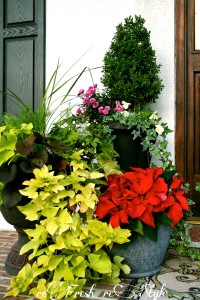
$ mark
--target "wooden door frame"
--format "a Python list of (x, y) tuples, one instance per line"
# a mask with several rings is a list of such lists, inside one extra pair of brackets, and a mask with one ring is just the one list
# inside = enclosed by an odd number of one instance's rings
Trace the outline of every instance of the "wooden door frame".
[(186, 125), (186, 109), (187, 87), (187, 36), (186, 32), (187, 24), (187, 0), (176, 0), (175, 3), (175, 52), (176, 74), (176, 97), (175, 101), (176, 109), (176, 114), (175, 137), (175, 162), (178, 172), (187, 179), (186, 165), (187, 159), (187, 153), (186, 128), (185, 123)]

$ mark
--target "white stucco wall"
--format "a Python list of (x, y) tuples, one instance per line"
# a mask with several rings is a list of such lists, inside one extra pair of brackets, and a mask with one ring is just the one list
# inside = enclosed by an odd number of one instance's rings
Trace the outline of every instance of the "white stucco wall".
[[(151, 32), (151, 41), (157, 57), (157, 62), (162, 65), (161, 74), (165, 87), (154, 107), (168, 124), (171, 129), (174, 129), (175, 104), (174, 85), (174, 0), (56, 0), (47, 0), (46, 7), (47, 20), (46, 27), (47, 38), (46, 41), (46, 71), (47, 83), (55, 68), (59, 58), (62, 63), (61, 74), (68, 70), (68, 68), (80, 58), (79, 62), (69, 71), (68, 78), (73, 75), (80, 72), (85, 66), (92, 68), (101, 66), (103, 57), (109, 46), (117, 25), (130, 15), (140, 15), (146, 20), (145, 25)], [(87, 88), (91, 83), (91, 79), (88, 73), (79, 82), (74, 92), (75, 93), (82, 88)], [(170, 134), (169, 139), (169, 148), (174, 158), (174, 134)], [(100, 69), (92, 72), (95, 83), (100, 83), (99, 79), (101, 75)], [(0, 228), (7, 229), (13, 228), (0, 216)], [(87, 50), (87, 52), (81, 59), (81, 57)]]
[[(68, 76), (78, 73), (86, 66), (92, 68), (101, 66), (104, 55), (110, 45), (111, 40), (115, 32), (117, 25), (130, 15), (140, 15), (146, 20), (145, 25), (151, 32), (151, 40), (153, 48), (156, 52), (157, 62), (161, 64), (161, 76), (165, 87), (162, 92), (159, 99), (153, 108), (159, 112), (165, 122), (168, 122), (170, 128), (174, 130), (175, 103), (174, 88), (174, 0), (76, 0), (47, 0), (47, 30), (46, 53), (46, 67), (47, 81), (54, 70), (59, 58), (62, 63), (63, 72), (67, 69), (83, 55), (84, 55), (72, 69)], [(91, 83), (91, 79), (89, 73), (81, 78), (74, 92), (75, 93), (82, 88), (87, 88)], [(92, 70), (94, 82), (100, 85), (101, 70)], [(169, 148), (174, 158), (174, 134), (170, 134), (169, 139)]]

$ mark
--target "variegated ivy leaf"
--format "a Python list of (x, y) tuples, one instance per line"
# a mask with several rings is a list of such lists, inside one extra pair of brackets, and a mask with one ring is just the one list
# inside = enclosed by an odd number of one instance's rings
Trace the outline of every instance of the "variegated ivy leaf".
[(46, 243), (48, 234), (44, 226), (40, 225), (41, 224), (36, 224), (36, 227), (33, 229), (26, 229), (25, 231), (28, 236), (32, 238), (32, 240), (36, 240), (37, 242), (39, 239), (39, 242), (45, 244)]
[(101, 248), (105, 245), (109, 246), (111, 249), (114, 242), (119, 243), (124, 243), (129, 241), (128, 238), (131, 234), (130, 230), (126, 229), (121, 229), (120, 227), (114, 228), (112, 228), (112, 226), (107, 224), (107, 223), (96, 220), (90, 220), (88, 221), (89, 231), (90, 229), (89, 238), (89, 242), (92, 246), (93, 243), (95, 245), (95, 249), (97, 250)]
[(80, 202), (79, 206), (80, 204), (80, 212), (83, 213), (87, 212), (89, 208), (90, 209), (94, 209), (95, 208), (95, 204), (98, 200), (97, 196), (94, 194), (92, 194), (88, 199), (86, 198), (81, 202)]
[(67, 249), (72, 250), (80, 251), (80, 250), (84, 248), (84, 244), (83, 243), (79, 238), (79, 235), (78, 237), (73, 235), (74, 234), (70, 231), (67, 231), (64, 239), (65, 243)]

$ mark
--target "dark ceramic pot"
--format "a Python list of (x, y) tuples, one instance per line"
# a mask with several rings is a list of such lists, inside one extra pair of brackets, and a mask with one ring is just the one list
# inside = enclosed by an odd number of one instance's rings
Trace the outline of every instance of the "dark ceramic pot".
[[(5, 261), (5, 268), (8, 275), (17, 275), (18, 273), (22, 268), (28, 261), (28, 257), (30, 253), (26, 253), (22, 255), (19, 254), (20, 251), (23, 245), (27, 243), (29, 240), (24, 230), (25, 229), (31, 228), (35, 228), (35, 223), (25, 219), (25, 216), (19, 211), (17, 207), (7, 208), (3, 205), (0, 205), (0, 210), (4, 218), (9, 224), (13, 225), (16, 230), (18, 234), (18, 239), (14, 244), (9, 252)], [(19, 204), (20, 205), (23, 203)]]
[(108, 126), (112, 129), (112, 133), (115, 137), (113, 141), (114, 147), (114, 148), (119, 155), (117, 158), (118, 164), (119, 162), (120, 167), (123, 171), (127, 171), (130, 170), (129, 166), (133, 167), (148, 168), (150, 163), (149, 153), (147, 151), (143, 151), (143, 147), (141, 144), (142, 141), (139, 137), (133, 140), (133, 136), (132, 133), (133, 129), (127, 129), (127, 127), (119, 124), (111, 124)]

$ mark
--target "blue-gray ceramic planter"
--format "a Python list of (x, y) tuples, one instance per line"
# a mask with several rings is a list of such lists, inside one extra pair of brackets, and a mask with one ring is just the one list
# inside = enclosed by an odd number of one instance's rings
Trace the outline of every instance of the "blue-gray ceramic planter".
[(114, 245), (111, 251), (109, 251), (110, 255), (113, 256), (118, 255), (123, 257), (126, 259), (122, 262), (128, 264), (131, 269), (131, 273), (127, 275), (122, 276), (128, 278), (133, 278), (148, 277), (156, 274), (160, 272), (162, 262), (167, 251), (169, 245), (171, 232), (171, 226), (169, 225), (161, 224), (158, 229), (158, 235), (157, 242), (153, 241), (148, 238), (141, 235), (137, 234), (133, 237), (130, 238), (131, 242), (127, 243), (121, 245), (117, 244)]

